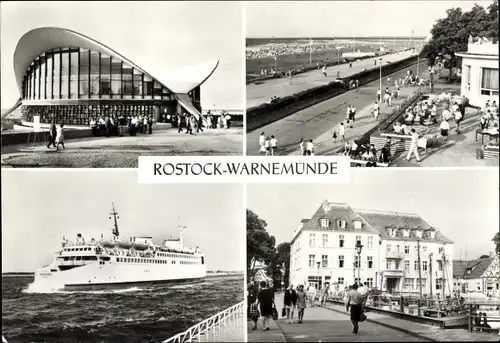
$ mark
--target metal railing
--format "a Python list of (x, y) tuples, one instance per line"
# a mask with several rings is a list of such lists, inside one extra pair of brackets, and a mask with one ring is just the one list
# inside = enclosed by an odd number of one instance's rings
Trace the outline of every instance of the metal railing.
[(245, 305), (245, 300), (216, 314), (193, 326), (187, 330), (172, 337), (162, 342), (165, 343), (203, 342), (214, 342), (229, 341), (226, 336), (234, 330), (237, 329), (241, 330), (242, 334), (236, 336), (240, 337), (234, 340), (237, 341), (242, 341), (245, 330), (244, 325), (244, 321), (246, 316)]

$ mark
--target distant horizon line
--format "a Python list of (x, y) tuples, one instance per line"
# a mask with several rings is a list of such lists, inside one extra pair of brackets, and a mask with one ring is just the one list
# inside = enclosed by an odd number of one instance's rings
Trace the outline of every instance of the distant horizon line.
[(354, 38), (373, 39), (387, 38), (394, 39), (406, 39), (410, 38), (417, 39), (425, 39), (427, 36), (417, 36), (405, 35), (403, 36), (308, 36), (289, 36), (277, 37), (273, 36), (267, 37), (246, 37), (246, 39), (350, 39)]

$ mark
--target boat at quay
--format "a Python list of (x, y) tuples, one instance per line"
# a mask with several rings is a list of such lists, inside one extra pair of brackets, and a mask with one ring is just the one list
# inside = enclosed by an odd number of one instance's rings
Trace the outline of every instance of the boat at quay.
[(112, 231), (113, 237), (107, 241), (102, 234), (100, 240), (91, 239), (88, 243), (79, 232), (75, 244), (63, 237), (62, 247), (50, 264), (35, 271), (35, 278), (30, 288), (44, 291), (75, 290), (91, 290), (128, 287), (146, 283), (179, 283), (200, 281), (206, 277), (206, 268), (205, 257), (198, 247), (194, 248), (184, 247), (183, 236), (183, 227), (179, 226), (179, 238), (164, 239), (162, 245), (154, 244), (152, 237), (134, 237), (127, 240), (121, 238), (118, 226), (118, 216), (113, 203), (113, 209), (110, 217), (114, 223)]

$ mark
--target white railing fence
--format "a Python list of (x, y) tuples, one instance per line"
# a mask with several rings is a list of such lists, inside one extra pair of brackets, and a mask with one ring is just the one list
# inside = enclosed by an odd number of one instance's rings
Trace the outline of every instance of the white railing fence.
[(244, 336), (245, 328), (244, 329), (246, 315), (245, 302), (243, 301), (216, 314), (193, 326), (184, 332), (178, 334), (162, 342), (164, 343), (205, 342), (238, 341), (242, 341)]

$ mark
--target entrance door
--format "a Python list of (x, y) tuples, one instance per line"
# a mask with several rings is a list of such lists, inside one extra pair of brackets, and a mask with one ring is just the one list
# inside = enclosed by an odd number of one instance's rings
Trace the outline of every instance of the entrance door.
[(390, 292), (396, 291), (397, 290), (396, 285), (397, 287), (397, 279), (395, 278), (387, 278), (387, 290)]

